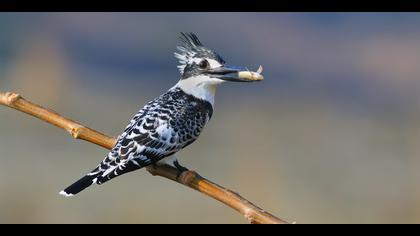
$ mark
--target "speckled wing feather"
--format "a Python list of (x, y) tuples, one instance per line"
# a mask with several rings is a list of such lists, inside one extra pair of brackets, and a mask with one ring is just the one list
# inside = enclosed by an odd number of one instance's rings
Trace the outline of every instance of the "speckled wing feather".
[(141, 168), (155, 163), (162, 159), (175, 153), (193, 142), (197, 139), (205, 125), (211, 118), (213, 110), (212, 105), (208, 102), (187, 94), (179, 88), (174, 87), (164, 94), (145, 105), (133, 118), (120, 136), (115, 146), (103, 161), (91, 172), (61, 192), (63, 195), (70, 196), (76, 194), (84, 189), (94, 183), (101, 184), (115, 177)]
[(199, 99), (182, 91), (180, 88), (173, 88), (166, 93), (145, 105), (133, 118), (120, 136), (115, 146), (103, 161), (90, 173), (71, 186), (64, 190), (65, 194), (73, 195), (79, 192), (93, 183), (101, 184), (119, 175), (136, 170), (155, 163), (162, 159), (175, 153), (193, 142), (197, 139), (205, 125), (211, 117), (213, 111), (212, 106), (209, 102)]

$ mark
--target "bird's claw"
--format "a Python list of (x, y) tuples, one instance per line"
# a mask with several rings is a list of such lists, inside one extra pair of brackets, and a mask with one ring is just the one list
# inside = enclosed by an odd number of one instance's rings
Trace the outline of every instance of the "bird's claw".
[(177, 171), (177, 175), (176, 179), (178, 180), (182, 173), (186, 172), (184, 171), (188, 171), (190, 170), (185, 167), (180, 165), (178, 161), (176, 161), (178, 160), (174, 161), (174, 166), (176, 167)]

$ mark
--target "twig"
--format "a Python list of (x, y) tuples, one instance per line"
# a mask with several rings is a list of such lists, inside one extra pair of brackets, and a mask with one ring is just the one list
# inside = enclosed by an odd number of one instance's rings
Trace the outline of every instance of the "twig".
[[(258, 207), (236, 193), (212, 182), (202, 177), (194, 171), (184, 171), (177, 180), (177, 170), (169, 166), (158, 166), (155, 168), (146, 168), (153, 175), (164, 177), (182, 184), (207, 195), (221, 202), (239, 212), (251, 223), (262, 224), (285, 224), (287, 222), (278, 218)], [(0, 93), (0, 104), (16, 109), (38, 118), (65, 130), (69, 132), (73, 138), (85, 140), (103, 147), (107, 149), (112, 149), (116, 141), (116, 139), (84, 126), (76, 122), (64, 117), (53, 111), (42, 107), (26, 100), (18, 94), (7, 92), (5, 93)]]

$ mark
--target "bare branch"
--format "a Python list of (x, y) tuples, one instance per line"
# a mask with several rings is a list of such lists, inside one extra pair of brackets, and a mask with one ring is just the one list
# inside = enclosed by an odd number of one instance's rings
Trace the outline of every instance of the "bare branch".
[[(169, 166), (158, 166), (155, 168), (146, 168), (153, 175), (161, 176), (179, 183), (205, 194), (221, 202), (239, 212), (251, 223), (264, 224), (283, 224), (287, 222), (278, 218), (258, 207), (238, 194), (232, 191), (214, 183), (202, 177), (194, 171), (184, 171), (177, 180), (177, 170)], [(67, 131), (71, 134), (73, 138), (85, 140), (103, 147), (107, 149), (112, 149), (116, 141), (116, 139), (84, 126), (70, 119), (66, 118), (51, 110), (42, 107), (26, 100), (18, 94), (7, 92), (5, 93), (0, 93), (0, 104), (7, 106), (26, 113), (54, 125)]]

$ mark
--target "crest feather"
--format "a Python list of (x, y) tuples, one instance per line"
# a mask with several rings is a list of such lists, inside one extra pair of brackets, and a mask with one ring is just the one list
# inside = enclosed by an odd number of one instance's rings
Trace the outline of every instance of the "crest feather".
[(177, 66), (181, 74), (183, 74), (185, 67), (188, 63), (189, 59), (190, 61), (198, 51), (202, 50), (203, 45), (195, 34), (191, 32), (189, 33), (185, 33), (181, 32), (179, 37), (182, 43), (180, 46), (176, 46), (179, 51), (174, 53), (175, 57), (179, 60), (180, 65)]
[(195, 34), (191, 32), (189, 33), (185, 33), (181, 32), (180, 39), (187, 48), (191, 48), (192, 49), (198, 47), (203, 46), (203, 45)]

